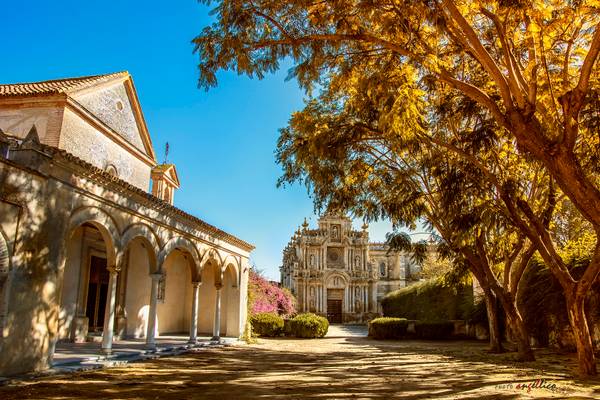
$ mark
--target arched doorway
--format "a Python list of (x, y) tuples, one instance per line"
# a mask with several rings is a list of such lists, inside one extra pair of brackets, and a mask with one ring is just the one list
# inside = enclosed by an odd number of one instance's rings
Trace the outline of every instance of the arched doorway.
[(241, 333), (240, 330), (240, 293), (238, 281), (238, 275), (236, 267), (232, 264), (228, 264), (223, 274), (222, 299), (221, 308), (222, 312), (221, 321), (221, 333), (226, 336), (235, 337), (239, 337)]
[(85, 341), (88, 335), (101, 335), (104, 327), (106, 307), (109, 294), (109, 273), (108, 266), (114, 266), (116, 261), (115, 239), (113, 233), (99, 222), (91, 220), (75, 226), (67, 237), (66, 254), (61, 287), (58, 340)]
[(212, 257), (204, 265), (202, 269), (201, 278), (202, 283), (199, 289), (199, 307), (200, 307), (198, 323), (198, 332), (209, 336), (213, 334), (215, 319), (216, 300), (217, 290), (217, 286), (221, 284), (221, 273), (218, 261)]
[(126, 337), (137, 338), (145, 337), (147, 330), (150, 296), (151, 281), (150, 274), (156, 272), (157, 265), (155, 244), (143, 236), (134, 236), (125, 246), (124, 260), (119, 282), (119, 303), (117, 307), (118, 327), (119, 332)]
[(346, 304), (347, 294), (347, 281), (343, 275), (335, 274), (329, 277), (326, 282), (326, 302), (327, 310), (326, 308), (327, 318), (330, 323), (343, 323), (343, 314), (348, 305)]
[(177, 248), (166, 257), (162, 267), (162, 277), (158, 284), (157, 309), (157, 332), (162, 335), (169, 334), (176, 334), (189, 332), (191, 320), (191, 311), (194, 270), (194, 266), (191, 255), (184, 249)]

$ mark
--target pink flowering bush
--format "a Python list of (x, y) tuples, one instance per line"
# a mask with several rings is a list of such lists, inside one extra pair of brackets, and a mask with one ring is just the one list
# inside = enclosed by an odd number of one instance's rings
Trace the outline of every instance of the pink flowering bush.
[(260, 313), (274, 313), (286, 317), (295, 314), (295, 299), (289, 290), (280, 287), (276, 284), (272, 283), (267, 280), (254, 270), (250, 270), (248, 291), (249, 297), (249, 310), (252, 315)]

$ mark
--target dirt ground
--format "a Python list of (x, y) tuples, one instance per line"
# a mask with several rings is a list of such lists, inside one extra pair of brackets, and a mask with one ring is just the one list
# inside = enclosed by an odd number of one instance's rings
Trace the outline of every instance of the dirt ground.
[(325, 399), (386, 399), (391, 398), (424, 399), (488, 398), (495, 399), (535, 398), (600, 398), (600, 382), (578, 382), (572, 378), (576, 360), (573, 355), (556, 355), (544, 350), (536, 351), (538, 359), (535, 363), (514, 363), (510, 353), (498, 355), (487, 354), (485, 344), (476, 342), (376, 341), (360, 336), (363, 332), (341, 327), (332, 327), (327, 338), (307, 340), (285, 339), (260, 339), (257, 344), (215, 349), (132, 364), (127, 366), (22, 382), (0, 387), (0, 399), (65, 399), (80, 398), (103, 399)]

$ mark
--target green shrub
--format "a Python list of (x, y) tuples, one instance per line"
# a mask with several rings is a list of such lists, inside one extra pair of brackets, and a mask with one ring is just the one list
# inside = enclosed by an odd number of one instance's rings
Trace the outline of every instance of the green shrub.
[(383, 315), (387, 317), (402, 317), (411, 320), (434, 321), (444, 320), (467, 319), (470, 306), (473, 302), (473, 293), (471, 285), (450, 286), (441, 279), (435, 279), (414, 284), (388, 294), (382, 300)]
[(439, 340), (450, 339), (454, 329), (454, 324), (450, 321), (416, 321), (415, 324), (415, 336), (419, 339), (435, 340)]
[(408, 321), (404, 318), (380, 317), (382, 318), (375, 318), (369, 322), (369, 336), (375, 339), (400, 339), (406, 336), (408, 325)]
[(290, 320), (289, 321), (289, 334), (299, 338), (320, 338), (325, 336), (328, 330), (329, 324), (328, 320), (326, 318), (310, 313), (303, 313), (305, 314), (300, 314)]
[(281, 317), (274, 313), (257, 313), (251, 317), (251, 321), (253, 333), (259, 336), (264, 336), (269, 337), (278, 336), (282, 333), (284, 326), (284, 321)]

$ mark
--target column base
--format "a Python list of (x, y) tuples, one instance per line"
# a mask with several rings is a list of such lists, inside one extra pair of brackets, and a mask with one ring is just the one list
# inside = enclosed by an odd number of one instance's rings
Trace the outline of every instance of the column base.
[(155, 350), (157, 348), (156, 343), (146, 343), (145, 345), (145, 349), (150, 350)]
[(219, 341), (221, 340), (220, 336), (213, 336), (211, 339), (211, 341)]
[(102, 353), (105, 355), (111, 355), (113, 351), (112, 351), (111, 347), (110, 349), (105, 348), (102, 348)]
[(196, 339), (191, 339), (186, 343), (191, 344), (197, 344), (198, 342), (198, 340)]

